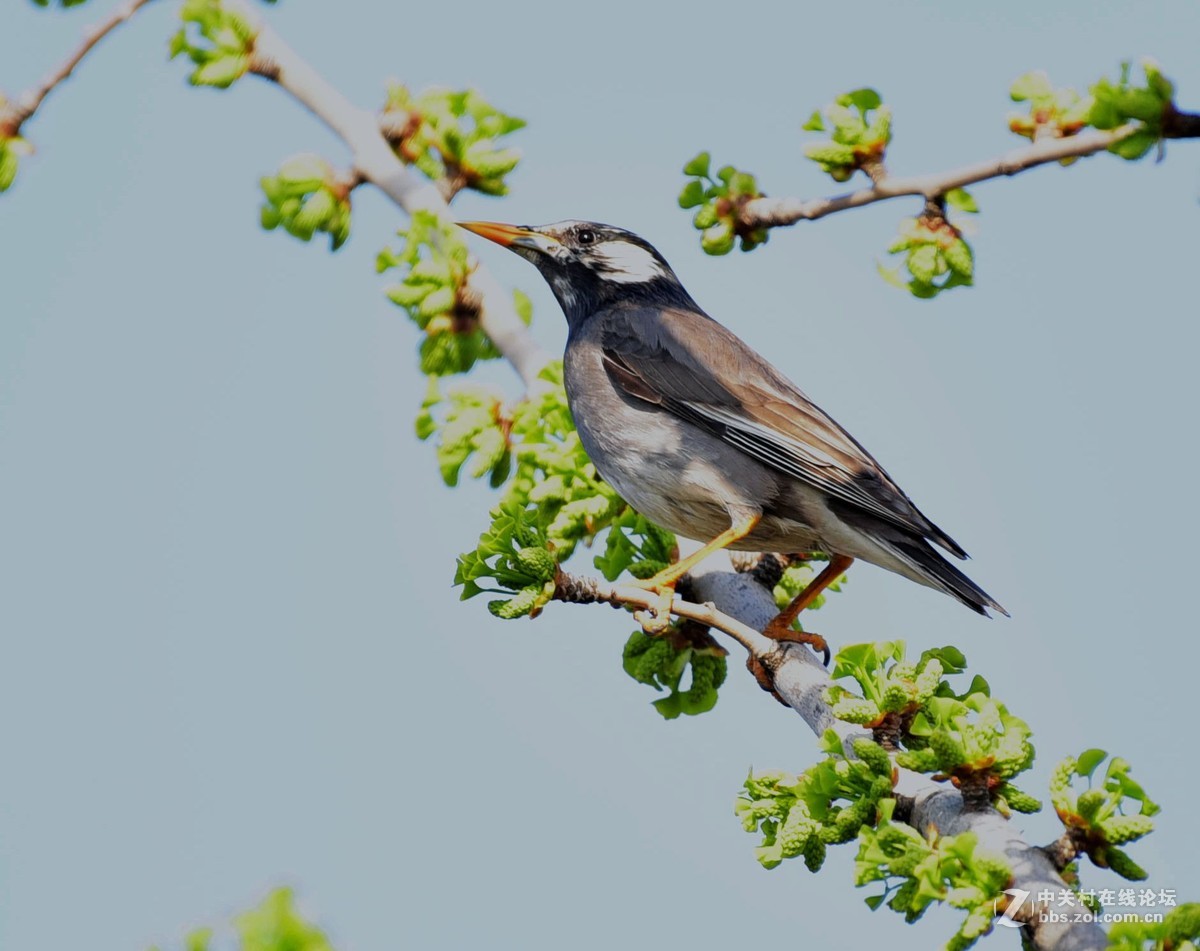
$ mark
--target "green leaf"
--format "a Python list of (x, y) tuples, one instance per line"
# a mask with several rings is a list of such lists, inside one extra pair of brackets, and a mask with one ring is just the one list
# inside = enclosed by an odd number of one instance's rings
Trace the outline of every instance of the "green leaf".
[(709, 152), (702, 151), (685, 165), (682, 172), (687, 176), (707, 177), (710, 169), (711, 156)]
[(1053, 90), (1046, 72), (1038, 70), (1027, 73), (1015, 80), (1010, 88), (1010, 96), (1013, 101), (1027, 101), (1052, 95)]
[(693, 179), (686, 184), (680, 193), (678, 201), (680, 207), (686, 209), (698, 206), (704, 204), (706, 198), (704, 186), (698, 179)]
[(861, 88), (844, 94), (837, 99), (838, 103), (844, 105), (853, 105), (864, 113), (871, 110), (878, 109), (882, 104), (882, 99), (876, 90), (869, 88)]
[(1098, 748), (1093, 748), (1084, 751), (1077, 758), (1075, 770), (1080, 776), (1090, 779), (1096, 768), (1108, 755), (1106, 751)]
[(962, 188), (955, 188), (945, 193), (944, 197), (947, 203), (952, 207), (960, 211), (967, 213), (977, 213), (979, 209), (975, 199), (969, 192)]
[(825, 124), (820, 110), (814, 110), (806, 122), (802, 125), (802, 129), (808, 131), (825, 131)]
[(931, 283), (937, 274), (938, 250), (934, 245), (923, 245), (912, 250), (908, 255), (907, 262), (908, 269), (916, 281), (927, 284)]
[(1159, 136), (1153, 132), (1142, 130), (1138, 130), (1119, 140), (1109, 147), (1109, 151), (1127, 160), (1136, 160), (1141, 158), (1149, 152), (1159, 141)]

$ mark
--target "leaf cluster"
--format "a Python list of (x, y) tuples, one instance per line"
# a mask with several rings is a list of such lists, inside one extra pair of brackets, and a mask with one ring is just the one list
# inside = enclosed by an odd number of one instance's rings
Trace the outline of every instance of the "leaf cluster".
[(332, 167), (318, 155), (304, 154), (285, 161), (275, 175), (263, 177), (260, 182), (266, 201), (261, 210), (261, 224), (265, 231), (283, 227), (290, 235), (309, 242), (316, 233), (329, 234), (331, 251), (340, 248), (349, 237), (351, 221), (351, 204), (349, 190), (338, 178)]
[(415, 95), (403, 84), (391, 83), (388, 89), (382, 120), (384, 131), (398, 156), (436, 182), (447, 182), (452, 194), (465, 187), (489, 195), (504, 195), (509, 191), (505, 178), (519, 163), (521, 155), (518, 150), (500, 145), (500, 140), (525, 126), (524, 120), (509, 115), (492, 106), (475, 90), (454, 91), (436, 87)]
[(835, 182), (847, 182), (857, 170), (881, 166), (892, 137), (890, 108), (883, 105), (881, 95), (874, 89), (860, 88), (841, 95), (823, 111), (816, 109), (802, 127), (806, 131), (830, 132), (830, 139), (805, 145), (804, 156), (817, 163)]
[(439, 471), (446, 486), (456, 486), (465, 465), (468, 476), (477, 479), (487, 475), (493, 488), (498, 488), (506, 481), (511, 471), (512, 457), (509, 435), (511, 419), (507, 418), (501, 401), (493, 392), (481, 387), (459, 387), (442, 397), (438, 390), (436, 377), (430, 377), (428, 393), (416, 421), (416, 434), (424, 441), (437, 433), (436, 454)]
[[(545, 534), (520, 503), (506, 501), (492, 510), (490, 528), (481, 536), (476, 549), (459, 557), (454, 583), (463, 587), (462, 600), (486, 592), (499, 593), (507, 596), (487, 603), (489, 611), (498, 618), (509, 619), (537, 615), (554, 595), (557, 555)], [(496, 587), (485, 587), (479, 582), (489, 578)]]
[[(403, 309), (424, 333), (419, 349), (421, 371), (433, 377), (466, 372), (479, 360), (499, 358), (500, 353), (479, 326), (479, 304), (467, 295), (466, 284), (471, 268), (467, 248), (454, 227), (432, 212), (418, 211), (413, 214), (409, 228), (397, 232), (403, 243), (397, 249), (384, 249), (377, 257), (377, 271), (381, 273), (394, 268), (403, 272), (402, 281), (386, 288), (387, 297)], [(513, 294), (518, 312), (527, 323), (531, 315), (531, 304), (525, 295), (518, 291)]]
[[(1051, 801), (1059, 818), (1080, 851), (1085, 852), (1097, 866), (1111, 869), (1126, 879), (1143, 881), (1148, 874), (1120, 847), (1150, 834), (1154, 827), (1152, 817), (1161, 810), (1130, 775), (1130, 764), (1119, 756), (1110, 758), (1102, 780), (1096, 771), (1109, 755), (1102, 749), (1088, 749), (1076, 757), (1068, 757), (1058, 764), (1051, 778)], [(1076, 778), (1086, 779), (1089, 788), (1077, 794), (1073, 787)]]
[[(974, 254), (959, 228), (948, 220), (941, 208), (935, 206), (918, 217), (902, 219), (899, 235), (887, 249), (890, 254), (903, 255), (903, 266), (907, 273), (907, 279), (897, 270), (879, 266), (880, 273), (889, 283), (908, 291), (917, 298), (928, 299), (955, 287), (972, 285), (974, 275)], [(944, 203), (963, 212), (976, 212), (977, 206), (972, 196), (963, 189), (954, 189), (944, 195)]]
[(930, 841), (908, 825), (892, 821), (895, 800), (883, 801), (881, 819), (875, 828), (863, 827), (859, 834), (860, 845), (855, 864), (855, 884), (860, 887), (877, 881), (885, 882), (885, 892), (867, 898), (866, 902), (874, 911), (886, 902), (889, 908), (904, 915), (907, 922), (917, 921), (934, 902), (943, 902), (967, 912), (965, 919), (947, 944), (947, 949), (966, 949), (991, 930), (996, 911), (996, 901), (1011, 882), (1012, 871), (1004, 855), (979, 847), (976, 833), (965, 832), (955, 836), (939, 836), (934, 832)]
[[(590, 542), (628, 508), (608, 483), (603, 482), (585, 453), (573, 423), (562, 386), (561, 364), (554, 364), (543, 371), (542, 378), (548, 385), (513, 408), (509, 422), (493, 413), (494, 426), (507, 429), (506, 440), (512, 454), (512, 476), (505, 485), (502, 505), (492, 512), (493, 522), (480, 538), (476, 551), (461, 555), (454, 583), (464, 585), (463, 599), (481, 592), (478, 580), (489, 577), (500, 582), (500, 590), (514, 590), (494, 575), (490, 555), (510, 544), (512, 519), (521, 522), (559, 562), (568, 558), (581, 541)], [(463, 425), (473, 445), (480, 440), (473, 425)], [(637, 525), (632, 522), (624, 530), (635, 533)], [(474, 423), (483, 423), (482, 415), (475, 415)]]
[[(1074, 135), (1090, 124), (1092, 101), (1071, 88), (1055, 88), (1044, 71), (1035, 70), (1018, 77), (1009, 88), (1011, 101), (1028, 103), (1028, 111), (1024, 113), (1010, 113), (1008, 118), (1010, 131), (1032, 140), (1048, 135), (1058, 138)], [(1063, 160), (1068, 164), (1072, 160)]]
[(1012, 778), (1032, 765), (1034, 754), (1029, 726), (990, 695), (990, 688), (984, 678), (976, 676), (963, 694), (957, 694), (944, 677), (963, 672), (966, 658), (954, 647), (926, 650), (915, 663), (906, 661), (903, 641), (849, 645), (834, 656), (833, 680), (853, 680), (858, 693), (837, 682), (825, 692), (835, 717), (872, 728), (898, 746), (897, 765), (933, 775), (934, 780), (950, 780), (955, 786), (1002, 809), (1037, 811), (1042, 804), (1010, 783)]
[(1174, 908), (1164, 916), (1162, 921), (1120, 922), (1113, 924), (1109, 931), (1109, 951), (1196, 951), (1200, 946), (1200, 903), (1185, 903)]
[(195, 67), (187, 79), (192, 85), (227, 88), (244, 75), (250, 67), (256, 33), (252, 24), (238, 12), (226, 8), (220, 0), (186, 0), (179, 12), (183, 25), (171, 38), (169, 46), (170, 59), (182, 55), (187, 57)]
[[(334, 951), (325, 932), (301, 916), (295, 906), (292, 889), (280, 888), (271, 892), (259, 906), (237, 916), (233, 923), (239, 939), (239, 951)], [(186, 951), (211, 951), (213, 931), (209, 928), (200, 928), (187, 935), (184, 945)]]
[(711, 255), (723, 255), (731, 252), (739, 239), (742, 251), (750, 251), (768, 240), (769, 234), (767, 228), (747, 228), (740, 220), (739, 211), (747, 202), (763, 196), (753, 175), (728, 165), (717, 170), (715, 177), (711, 173), (711, 154), (702, 152), (684, 166), (683, 173), (689, 178), (678, 198), (679, 207), (686, 209), (697, 208), (693, 216), (693, 225), (702, 232), (701, 245), (704, 251)]
[(1113, 129), (1130, 122), (1138, 122), (1139, 128), (1110, 146), (1108, 150), (1128, 160), (1138, 160), (1161, 142), (1164, 122), (1174, 111), (1174, 84), (1163, 75), (1159, 66), (1153, 60), (1145, 59), (1142, 64), (1145, 85), (1135, 85), (1131, 78), (1131, 63), (1123, 63), (1115, 81), (1104, 78), (1091, 87), (1092, 105), (1089, 122), (1098, 129)]
[[(697, 715), (710, 711), (716, 705), (719, 689), (727, 675), (726, 651), (709, 638), (690, 638), (686, 636), (686, 622), (678, 622), (661, 635), (651, 636), (640, 630), (634, 631), (624, 645), (622, 660), (623, 668), (630, 677), (659, 691), (668, 690), (668, 695), (652, 702), (655, 710), (666, 719), (674, 719), (681, 715)], [(682, 690), (680, 684), (687, 678), (690, 684)]]
[(784, 859), (803, 856), (807, 867), (815, 873), (823, 864), (827, 845), (852, 841), (864, 826), (872, 826), (883, 803), (890, 802), (894, 774), (889, 755), (875, 742), (862, 737), (853, 742), (854, 758), (848, 757), (837, 734), (829, 729), (821, 740), (826, 758), (798, 776), (780, 771), (751, 772), (734, 806), (745, 830), (763, 837), (755, 855), (764, 868), (776, 868)]

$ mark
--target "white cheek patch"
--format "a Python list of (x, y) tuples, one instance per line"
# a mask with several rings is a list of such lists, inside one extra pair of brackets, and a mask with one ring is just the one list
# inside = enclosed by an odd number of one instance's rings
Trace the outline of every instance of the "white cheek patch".
[(606, 280), (621, 283), (644, 283), (667, 276), (660, 262), (648, 251), (640, 246), (623, 241), (609, 241), (591, 248), (590, 255), (603, 272), (603, 276)]

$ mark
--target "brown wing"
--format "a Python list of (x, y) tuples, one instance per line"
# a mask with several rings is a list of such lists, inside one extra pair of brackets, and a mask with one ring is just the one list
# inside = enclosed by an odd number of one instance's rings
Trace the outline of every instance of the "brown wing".
[(863, 447), (780, 373), (727, 329), (701, 313), (675, 309), (659, 310), (657, 320), (643, 307), (614, 308), (603, 315), (603, 331), (600, 336), (605, 368), (616, 385), (630, 397), (653, 403), (714, 434), (767, 466), (803, 481), (840, 502), (936, 542), (960, 558), (967, 554), (922, 514)]

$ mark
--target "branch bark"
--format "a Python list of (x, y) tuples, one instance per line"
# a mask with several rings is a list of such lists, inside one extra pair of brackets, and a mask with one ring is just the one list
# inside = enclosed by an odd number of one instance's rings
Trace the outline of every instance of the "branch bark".
[[(828, 215), (903, 196), (918, 196), (932, 201), (952, 190), (996, 178), (1011, 176), (1033, 168), (1071, 158), (1085, 157), (1103, 151), (1140, 128), (1135, 122), (1107, 131), (1094, 130), (1062, 138), (1046, 138), (998, 157), (948, 171), (908, 177), (885, 177), (866, 188), (840, 195), (812, 199), (763, 197), (747, 202), (740, 211), (739, 221), (747, 229), (788, 226), (803, 220), (815, 220)], [(1175, 112), (1164, 125), (1164, 135), (1168, 138), (1200, 137), (1200, 116)]]
[(36, 113), (48, 95), (71, 75), (73, 71), (101, 40), (132, 17), (152, 0), (128, 0), (115, 9), (110, 16), (86, 29), (80, 44), (61, 64), (46, 75), (41, 82), (22, 93), (6, 109), (0, 109), (0, 136), (6, 137), (18, 134), (24, 123)]

